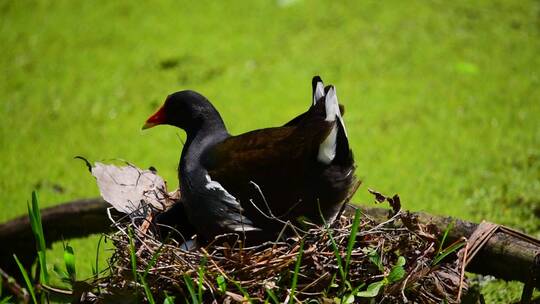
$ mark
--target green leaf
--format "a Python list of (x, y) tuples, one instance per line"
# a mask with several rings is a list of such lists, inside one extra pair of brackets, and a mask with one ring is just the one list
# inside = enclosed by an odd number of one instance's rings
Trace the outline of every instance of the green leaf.
[(403, 256), (399, 256), (397, 262), (396, 261), (396, 266), (404, 266), (406, 264), (406, 260)]
[(27, 272), (24, 267), (15, 254), (13, 256), (20, 270), (28, 290), (30, 294), (34, 304), (38, 304), (35, 293), (34, 288), (29, 277)]
[(381, 258), (379, 254), (375, 249), (371, 249), (368, 255), (369, 255), (369, 260), (375, 265), (376, 265), (379, 270), (379, 271), (384, 272), (384, 267), (383, 267)]
[(354, 303), (355, 297), (353, 294), (348, 294), (346, 295), (345, 295), (341, 298), (335, 297), (333, 298), (333, 302), (339, 304), (349, 304)]
[(403, 267), (401, 266), (393, 266), (387, 278), (390, 284), (398, 281), (402, 279), (406, 273)]
[(352, 294), (348, 294), (350, 295), (345, 296), (343, 304), (344, 303), (349, 304), (354, 303), (355, 299), (355, 296)]
[(225, 293), (227, 290), (227, 284), (226, 280), (224, 276), (221, 275), (216, 278), (216, 280), (218, 285), (218, 289), (223, 293)]
[(165, 299), (164, 300), (163, 304), (174, 304), (175, 302), (175, 297), (173, 296), (167, 295)]
[(405, 275), (405, 270), (403, 266), (405, 265), (406, 261), (404, 257), (403, 256), (399, 256), (395, 266), (393, 266), (387, 278), (390, 284), (398, 281), (402, 279)]
[(361, 297), (373, 297), (377, 296), (382, 286), (384, 286), (385, 282), (384, 280), (375, 282), (369, 284), (366, 290), (364, 291), (360, 291), (356, 293), (356, 296)]
[(72, 283), (76, 282), (76, 274), (75, 257), (74, 252), (72, 247), (68, 245), (67, 244), (64, 248), (64, 260), (66, 268), (66, 270)]

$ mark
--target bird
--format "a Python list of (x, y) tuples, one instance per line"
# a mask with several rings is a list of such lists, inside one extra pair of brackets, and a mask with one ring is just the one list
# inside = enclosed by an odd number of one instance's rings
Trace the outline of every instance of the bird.
[(253, 244), (272, 240), (282, 233), (286, 225), (298, 226), (310, 222), (316, 224), (327, 224), (333, 222), (347, 200), (360, 184), (355, 175), (356, 166), (341, 112), (345, 109), (338, 102), (335, 86), (325, 86), (321, 78), (315, 75), (312, 80), (312, 99), (308, 110), (281, 126), (260, 129), (237, 135), (230, 135), (218, 111), (206, 97), (192, 90), (184, 90), (169, 95), (162, 106), (146, 120), (143, 130), (160, 125), (170, 125), (186, 131), (186, 140), (181, 153), (178, 169), (181, 197), (179, 210), (185, 213), (185, 217), (200, 237), (209, 241), (222, 234), (231, 234), (241, 236), (244, 242)]

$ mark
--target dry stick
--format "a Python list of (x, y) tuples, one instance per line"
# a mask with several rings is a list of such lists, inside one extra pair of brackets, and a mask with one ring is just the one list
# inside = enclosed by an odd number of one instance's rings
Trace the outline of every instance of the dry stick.
[(377, 232), (377, 230), (390, 223), (395, 221), (398, 217), (400, 217), (402, 213), (401, 210), (396, 213), (396, 214), (386, 221), (381, 223), (376, 226), (372, 228), (367, 231), (359, 233), (358, 234), (357, 236), (363, 236), (371, 234)]
[[(402, 286), (402, 290), (401, 291), (404, 302), (405, 303), (409, 302), (404, 293), (404, 291), (406, 287), (407, 282), (412, 275), (416, 272), (419, 266), (421, 266), (421, 264), (419, 262), (415, 267), (409, 274), (404, 281)], [(435, 243), (431, 243), (426, 250), (424, 250), (423, 254), (417, 258), (418, 261), (424, 258), (433, 247)]]
[[(117, 229), (118, 229), (125, 235), (129, 237), (129, 233), (128, 235), (125, 230), (121, 228), (119, 223), (113, 219), (111, 214), (110, 211), (113, 207), (109, 207), (108, 209), (107, 207), (107, 213), (109, 218)], [(134, 236), (141, 242), (143, 246), (145, 246), (150, 252), (151, 250), (141, 238), (136, 234)]]
[(22, 299), (24, 303), (28, 303), (30, 299), (29, 300), (29, 295), (27, 291), (24, 289), (1, 268), (0, 269), (0, 275), (2, 278), (2, 284), (7, 287), (10, 291), (20, 299)]
[[(279, 216), (275, 216), (272, 211), (260, 187), (255, 182), (251, 181), (250, 182), (257, 190), (261, 196), (266, 207), (268, 211), (272, 218), (279, 218), (283, 217), (287, 215), (297, 206), (303, 201), (299, 200), (294, 204), (283, 214)], [(261, 212), (259, 209), (259, 208), (255, 207)]]
[(254, 203), (252, 199), (249, 199), (249, 201), (254, 207), (258, 212), (268, 219), (277, 221), (285, 226), (283, 228), (278, 237), (279, 240), (286, 227), (290, 227), (294, 231), (297, 236), (299, 236), (298, 230), (305, 234), (306, 232), (292, 224), (290, 221), (285, 221), (278, 218), (284, 216), (287, 214), (298, 205), (302, 201), (299, 201), (286, 211), (285, 214), (278, 217), (274, 215), (261, 189), (257, 184), (250, 180), (251, 185), (252, 183), (261, 196), (268, 210), (269, 216), (265, 213)]
[[(457, 302), (460, 303), (461, 295), (463, 287), (465, 272), (466, 262), (468, 258), (468, 245), (466, 242), (466, 246), (465, 244), (463, 255), (460, 267), (460, 280), (458, 292), (457, 297)], [(462, 240), (466, 241), (467, 243), (467, 239), (463, 237)]]
[(307, 285), (298, 292), (302, 292), (312, 286), (316, 284), (320, 281), (326, 278), (329, 274), (330, 273), (326, 271), (325, 273), (315, 280)]

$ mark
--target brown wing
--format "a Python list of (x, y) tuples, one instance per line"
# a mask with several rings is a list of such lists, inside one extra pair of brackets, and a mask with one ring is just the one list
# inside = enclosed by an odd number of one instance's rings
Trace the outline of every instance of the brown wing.
[(274, 175), (279, 176), (281, 171), (291, 172), (292, 168), (300, 169), (317, 151), (319, 145), (325, 133), (329, 132), (329, 128), (315, 128), (306, 131), (304, 127), (290, 126), (257, 130), (229, 138), (214, 147), (205, 158), (205, 166), (212, 177), (218, 180), (238, 180), (244, 178), (253, 178), (263, 175)]
[(330, 125), (323, 121), (295, 126), (273, 128), (258, 130), (229, 138), (217, 145), (206, 154), (204, 165), (212, 179), (218, 182), (232, 195), (238, 200), (244, 209), (246, 216), (254, 222), (257, 226), (266, 230), (275, 228), (275, 222), (266, 220), (254, 206), (264, 210), (267, 201), (274, 215), (284, 215), (296, 202), (305, 200), (305, 194), (306, 184), (310, 183), (319, 146), (330, 130)]

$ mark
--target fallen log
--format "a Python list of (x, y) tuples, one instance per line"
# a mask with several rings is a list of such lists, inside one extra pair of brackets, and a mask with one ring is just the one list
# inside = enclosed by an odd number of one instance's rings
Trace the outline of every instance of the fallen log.
[[(487, 242), (468, 266), (466, 270), (475, 273), (490, 275), (506, 280), (519, 280), (540, 289), (540, 241), (529, 237), (524, 237), (506, 229), (499, 229)], [(48, 247), (56, 241), (112, 231), (110, 222), (106, 215), (106, 211), (109, 205), (99, 198), (74, 201), (41, 210), (43, 227)], [(0, 224), (0, 242), (7, 245), (0, 253), (0, 268), (4, 269), (11, 273), (19, 273), (11, 255), (16, 254), (27, 265), (31, 264), (35, 257), (35, 245), (29, 221), (27, 216), (22, 216), (13, 220)], [(450, 217), (443, 217), (420, 212), (411, 213), (422, 223), (432, 223), (441, 231), (445, 230), (451, 222), (455, 222), (448, 234), (448, 238), (450, 242), (464, 237), (469, 238), (478, 227), (478, 224)], [(361, 210), (364, 214), (382, 222), (387, 219), (389, 209), (361, 206)], [(350, 215), (352, 208), (348, 208), (344, 213)]]
[[(515, 232), (510, 229), (499, 229), (487, 242), (467, 267), (466, 270), (473, 273), (489, 275), (509, 281), (515, 280), (530, 284), (540, 289), (540, 241), (530, 237), (524, 237)], [(474, 223), (451, 217), (445, 217), (433, 215), (422, 212), (414, 212), (413, 215), (417, 218), (420, 223), (431, 223), (437, 227), (440, 231), (444, 231), (453, 222), (453, 227), (449, 232), (447, 237), (449, 243), (456, 241), (463, 237), (468, 238), (475, 232), (479, 225)], [(360, 209), (367, 215), (379, 221), (384, 221), (387, 217), (389, 211), (385, 209), (361, 206)], [(351, 215), (351, 208), (348, 208), (345, 213)]]
[[(73, 201), (52, 207), (42, 209), (41, 212), (45, 240), (48, 247), (57, 241), (88, 236), (93, 234), (102, 233), (110, 231), (110, 221), (106, 215), (106, 211), (109, 206), (105, 201), (100, 198), (92, 198)], [(36, 256), (36, 247), (28, 216), (24, 215), (7, 222), (0, 224), (0, 243), (3, 244), (3, 250), (0, 250), (0, 267), (12, 275), (18, 275), (19, 271), (14, 261), (13, 254), (16, 254), (20, 261), (27, 267), (32, 264)]]

